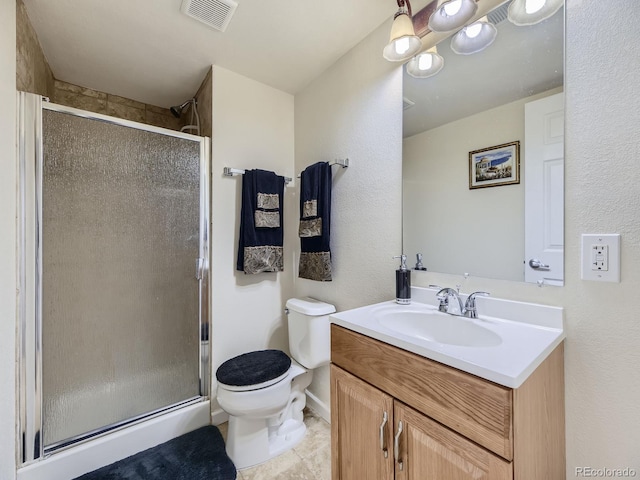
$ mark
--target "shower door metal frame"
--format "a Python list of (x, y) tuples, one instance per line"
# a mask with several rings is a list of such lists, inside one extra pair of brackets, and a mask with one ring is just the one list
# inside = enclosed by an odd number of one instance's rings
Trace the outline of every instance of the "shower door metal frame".
[[(18, 378), (20, 462), (23, 466), (62, 450), (97, 437), (193, 404), (208, 400), (210, 395), (210, 346), (209, 341), (210, 323), (209, 319), (210, 305), (209, 285), (210, 271), (210, 138), (202, 137), (51, 103), (41, 96), (24, 92), (18, 92), (18, 130), (17, 134), (19, 179), (18, 259), (19, 265), (18, 339), (19, 359)], [(200, 146), (200, 235), (199, 258), (194, 259), (194, 273), (199, 282), (199, 396), (95, 430), (47, 447), (43, 446), (42, 349), (42, 234), (43, 110), (54, 111), (117, 125), (198, 142)]]

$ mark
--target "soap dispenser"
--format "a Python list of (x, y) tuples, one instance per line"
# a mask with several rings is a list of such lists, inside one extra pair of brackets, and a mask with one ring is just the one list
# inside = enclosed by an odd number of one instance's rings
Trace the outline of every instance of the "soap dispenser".
[(393, 258), (401, 258), (401, 263), (399, 267), (396, 271), (396, 303), (406, 305), (411, 304), (411, 289), (410, 291), (411, 283), (411, 271), (407, 268), (406, 261), (406, 255), (394, 256)]

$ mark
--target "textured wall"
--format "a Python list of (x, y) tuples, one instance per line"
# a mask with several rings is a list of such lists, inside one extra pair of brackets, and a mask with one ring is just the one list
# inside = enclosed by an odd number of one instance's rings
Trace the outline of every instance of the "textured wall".
[[(635, 299), (640, 288), (640, 197), (638, 159), (640, 152), (639, 126), (640, 97), (637, 93), (637, 79), (640, 72), (640, 44), (636, 40), (636, 19), (640, 13), (640, 5), (632, 0), (619, 0), (615, 9), (607, 10), (597, 0), (574, 0), (567, 3), (565, 95), (566, 107), (565, 148), (565, 287), (539, 287), (529, 284), (471, 278), (463, 282), (463, 291), (486, 290), (499, 297), (564, 306), (567, 336), (565, 353), (566, 387), (567, 478), (580, 478), (576, 473), (576, 467), (634, 467), (640, 477), (640, 377), (637, 372), (640, 361), (640, 323)], [(622, 234), (621, 283), (599, 283), (580, 280), (580, 237), (581, 233), (618, 233)], [(447, 286), (462, 282), (460, 276), (428, 273), (415, 278), (420, 285), (433, 283)]]
[(16, 349), (16, 261), (17, 169), (15, 144), (16, 130), (16, 6), (14, 1), (2, 1), (0, 5), (0, 103), (3, 107), (0, 111), (0, 168), (2, 172), (0, 176), (0, 253), (0, 330), (0, 479), (11, 480), (15, 478), (16, 447)]
[[(222, 68), (213, 66), (213, 129), (215, 133), (212, 142), (212, 356), (215, 392), (215, 370), (225, 360), (242, 353), (268, 348), (276, 348), (288, 351), (286, 318), (283, 312), (285, 302), (293, 293), (293, 260), (290, 255), (284, 258), (284, 271), (249, 275), (235, 270), (238, 240), (242, 177), (223, 177), (224, 166), (242, 169), (257, 168), (274, 171), (283, 176), (294, 177), (294, 117), (293, 96)], [(290, 234), (296, 227), (291, 221), (293, 189), (286, 186), (284, 207), (285, 255), (293, 250)]]
[[(566, 355), (567, 400), (568, 474), (573, 475), (577, 466), (635, 467), (640, 477), (640, 377), (640, 324), (636, 298), (640, 289), (640, 170), (637, 165), (640, 152), (640, 98), (637, 89), (640, 72), (640, 44), (637, 40), (637, 19), (640, 14), (640, 5), (635, 0), (619, 0), (613, 10), (601, 9), (601, 2), (594, 0), (568, 2), (566, 61), (567, 120), (566, 131), (566, 240), (568, 253), (565, 258), (566, 278), (566, 312), (568, 331)], [(580, 237), (581, 233), (620, 233), (622, 237), (622, 260), (621, 284), (580, 281)]]
[[(348, 157), (352, 163), (348, 169), (333, 168), (333, 184), (331, 238), (333, 281), (324, 283), (295, 278), (295, 296), (310, 296), (334, 304), (339, 311), (393, 298), (395, 294), (395, 272), (397, 261), (390, 257), (401, 254), (402, 96), (402, 70), (382, 59), (381, 48), (387, 41), (390, 24), (385, 23), (295, 97), (296, 138), (295, 173), (316, 162)], [(316, 369), (311, 390), (322, 402), (329, 403), (328, 367)], [(297, 222), (299, 213), (297, 188), (295, 210), (286, 218)], [(298, 259), (301, 244), (296, 238), (294, 260)]]

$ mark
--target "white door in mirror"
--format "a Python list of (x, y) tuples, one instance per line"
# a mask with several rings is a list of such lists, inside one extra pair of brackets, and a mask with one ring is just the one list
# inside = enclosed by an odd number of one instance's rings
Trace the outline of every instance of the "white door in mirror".
[(564, 179), (564, 93), (559, 93), (525, 104), (525, 148), (523, 161), (524, 165), (525, 193), (525, 281), (540, 284), (563, 285), (564, 247)]

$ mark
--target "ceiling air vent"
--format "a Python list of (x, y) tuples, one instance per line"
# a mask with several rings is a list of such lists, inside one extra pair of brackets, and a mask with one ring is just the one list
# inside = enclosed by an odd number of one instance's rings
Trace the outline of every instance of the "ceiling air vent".
[(183, 0), (181, 10), (185, 14), (217, 30), (224, 32), (228, 25), (238, 5), (234, 0)]
[(505, 21), (508, 17), (508, 11), (510, 2), (506, 2), (506, 3), (497, 8), (490, 12), (487, 16), (490, 23), (497, 25)]

